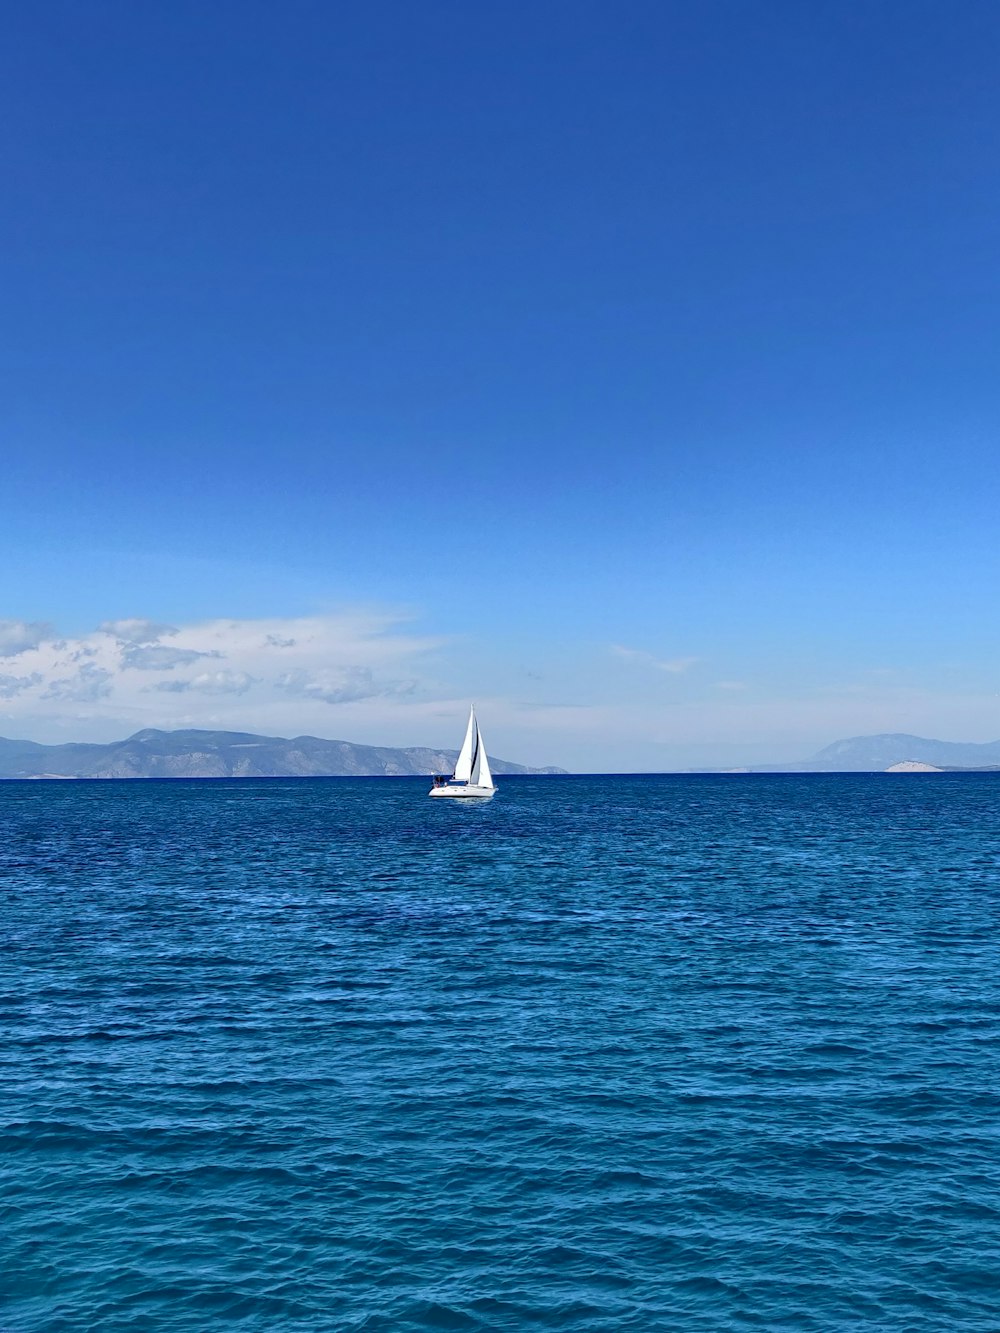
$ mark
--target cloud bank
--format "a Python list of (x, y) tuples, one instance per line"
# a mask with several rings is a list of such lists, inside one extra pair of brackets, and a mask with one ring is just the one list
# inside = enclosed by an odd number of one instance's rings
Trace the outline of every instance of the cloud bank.
[(312, 735), (379, 745), (458, 746), (470, 701), (475, 699), (493, 754), (531, 764), (561, 764), (580, 771), (648, 770), (802, 759), (838, 738), (871, 732), (900, 731), (945, 739), (993, 739), (1000, 734), (1000, 698), (993, 683), (953, 690), (896, 672), (871, 672), (851, 680), (761, 680), (739, 675), (745, 664), (685, 656), (661, 658), (637, 648), (569, 644), (560, 658), (514, 666), (503, 658), (502, 639), (487, 654), (458, 652), (450, 642), (418, 633), (412, 621), (395, 613), (356, 610), (328, 615), (217, 620), (171, 625), (140, 617), (110, 621), (77, 636), (62, 636), (41, 621), (0, 620), (0, 735), (48, 742), (116, 740), (145, 727), (226, 729), (287, 736)]
[(413, 633), (404, 619), (384, 613), (357, 612), (323, 616), (250, 620), (221, 619), (191, 625), (169, 625), (141, 618), (108, 621), (83, 636), (61, 637), (42, 622), (0, 621), (0, 719), (3, 732), (38, 739), (110, 739), (143, 726), (229, 728), (300, 732), (308, 728), (327, 735), (342, 728), (337, 714), (373, 701), (388, 702), (418, 693), (426, 660), (439, 641)]

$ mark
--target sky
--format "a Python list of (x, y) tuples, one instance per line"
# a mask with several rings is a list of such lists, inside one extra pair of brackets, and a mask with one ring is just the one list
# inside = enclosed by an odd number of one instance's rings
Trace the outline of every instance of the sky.
[(665, 769), (799, 760), (840, 737), (890, 730), (975, 742), (1000, 737), (1000, 450), (1000, 7), (980, 1), (812, 0), (402, 2), (42, 0), (7, 11), (0, 77), (0, 735), (47, 741), (115, 739), (146, 726), (206, 726), (394, 745), (457, 745), (473, 699), (493, 754), (581, 771)]

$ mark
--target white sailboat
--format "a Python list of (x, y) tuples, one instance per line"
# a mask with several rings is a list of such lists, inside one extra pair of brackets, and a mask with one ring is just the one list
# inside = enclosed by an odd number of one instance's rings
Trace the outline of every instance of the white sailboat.
[(481, 735), (473, 706), (470, 710), (470, 716), (464, 741), (452, 777), (437, 777), (429, 793), (430, 797), (450, 797), (487, 799), (493, 796), (496, 790), (491, 773), (484, 743)]

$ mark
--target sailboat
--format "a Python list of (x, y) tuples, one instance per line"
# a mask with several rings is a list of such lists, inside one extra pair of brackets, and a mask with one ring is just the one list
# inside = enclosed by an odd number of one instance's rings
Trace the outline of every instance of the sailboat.
[(492, 797), (496, 790), (490, 769), (485, 747), (478, 724), (474, 706), (470, 710), (469, 720), (465, 738), (456, 765), (454, 773), (451, 777), (436, 777), (429, 793), (430, 797), (447, 797), (488, 799)]

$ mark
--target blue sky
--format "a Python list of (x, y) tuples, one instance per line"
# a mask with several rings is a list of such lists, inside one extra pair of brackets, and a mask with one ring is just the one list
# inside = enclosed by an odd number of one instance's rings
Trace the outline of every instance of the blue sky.
[[(43, 3), (10, 15), (0, 62), (2, 198), (0, 619), (16, 652), (0, 657), (0, 734), (104, 740), (149, 723), (298, 731), (383, 743), (449, 743), (473, 697), (496, 753), (576, 768), (656, 768), (799, 758), (839, 736), (890, 729), (981, 741), (1000, 735), (997, 653), (1000, 193), (998, 174), (1000, 10), (983, 3), (439, 4)], [(206, 656), (137, 676), (133, 640), (98, 626), (127, 621), (161, 626), (159, 643)]]

